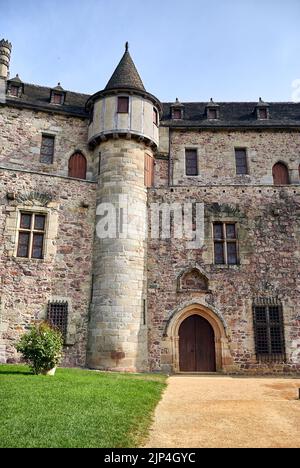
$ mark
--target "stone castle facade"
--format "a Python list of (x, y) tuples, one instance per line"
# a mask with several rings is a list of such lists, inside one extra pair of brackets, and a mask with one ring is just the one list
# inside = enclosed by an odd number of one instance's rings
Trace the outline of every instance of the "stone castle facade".
[[(300, 368), (300, 243), (299, 219), (300, 209), (300, 104), (292, 103), (215, 103), (212, 99), (207, 103), (163, 103), (146, 91), (126, 46), (125, 53), (105, 89), (91, 96), (65, 91), (60, 84), (52, 89), (25, 83), (19, 77), (9, 78), (11, 44), (3, 39), (0, 43), (0, 234), (1, 276), (0, 299), (0, 362), (18, 362), (15, 343), (32, 323), (47, 319), (62, 330), (65, 339), (64, 365), (124, 371), (258, 373), (296, 373)], [(195, 237), (200, 229), (202, 242), (194, 243), (186, 228), (189, 219)]]

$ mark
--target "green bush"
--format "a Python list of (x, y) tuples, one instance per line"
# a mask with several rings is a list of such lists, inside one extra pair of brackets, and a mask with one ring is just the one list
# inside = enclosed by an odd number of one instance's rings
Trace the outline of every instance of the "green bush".
[(38, 325), (32, 326), (28, 333), (22, 336), (16, 348), (18, 352), (22, 353), (24, 359), (29, 365), (34, 374), (39, 374), (50, 370), (57, 366), (62, 356), (63, 340), (62, 334), (58, 330), (53, 329), (48, 323), (44, 322)]

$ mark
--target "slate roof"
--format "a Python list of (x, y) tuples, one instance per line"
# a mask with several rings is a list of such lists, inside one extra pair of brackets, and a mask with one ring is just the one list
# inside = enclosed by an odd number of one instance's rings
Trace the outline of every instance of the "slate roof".
[(169, 126), (174, 128), (179, 127), (218, 128), (232, 128), (236, 127), (253, 128), (295, 127), (300, 127), (300, 103), (284, 102), (280, 102), (268, 103), (270, 116), (269, 120), (257, 120), (254, 110), (258, 102), (219, 102), (219, 111), (220, 115), (218, 120), (207, 120), (206, 113), (206, 109), (207, 103), (194, 102), (183, 103), (183, 119), (175, 120), (171, 120), (171, 109), (172, 103), (163, 103), (163, 110), (162, 125)]
[[(190, 102), (188, 103), (183, 103), (183, 114), (184, 118), (181, 120), (171, 120), (171, 107), (172, 103), (163, 103), (163, 116), (161, 122), (162, 125), (174, 128), (186, 127), (187, 128), (254, 128), (279, 128), (296, 127), (300, 128), (300, 103), (285, 102), (277, 103), (269, 103), (270, 120), (257, 120), (254, 112), (257, 102), (219, 102), (220, 120), (207, 120), (205, 111), (208, 102)], [(33, 85), (24, 83), (24, 92), (20, 98), (7, 96), (6, 103), (8, 105), (21, 108), (32, 108), (37, 110), (41, 110), (87, 118), (88, 114), (85, 107), (87, 100), (91, 97), (90, 95), (66, 91), (66, 99), (63, 105), (60, 106), (50, 103), (50, 96), (52, 88)]]
[(108, 83), (105, 90), (109, 90), (121, 88), (123, 89), (130, 88), (136, 89), (142, 91), (146, 91), (140, 76), (128, 50), (128, 44), (127, 42), (125, 52), (113, 74)]
[(88, 117), (88, 113), (85, 109), (85, 105), (90, 95), (66, 91), (66, 97), (63, 105), (60, 106), (50, 103), (50, 95), (53, 88), (45, 87), (23, 83), (23, 92), (21, 97), (16, 97), (6, 96), (6, 104), (21, 108), (32, 108), (37, 110), (41, 110), (72, 115), (79, 117)]

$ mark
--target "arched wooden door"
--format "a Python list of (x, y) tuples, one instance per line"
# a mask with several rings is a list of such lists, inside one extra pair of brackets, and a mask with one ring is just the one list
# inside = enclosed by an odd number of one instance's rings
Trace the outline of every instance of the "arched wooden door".
[(86, 179), (87, 163), (85, 156), (81, 153), (80, 152), (76, 152), (70, 157), (69, 162), (68, 173), (69, 177), (71, 177), (81, 179)]
[(179, 357), (180, 371), (191, 372), (212, 372), (216, 371), (215, 340), (214, 332), (212, 327), (208, 321), (199, 315), (192, 315), (183, 321), (179, 329)]
[(289, 184), (289, 176), (287, 167), (285, 164), (278, 162), (273, 167), (272, 173), (273, 175), (273, 181), (274, 185), (285, 185)]

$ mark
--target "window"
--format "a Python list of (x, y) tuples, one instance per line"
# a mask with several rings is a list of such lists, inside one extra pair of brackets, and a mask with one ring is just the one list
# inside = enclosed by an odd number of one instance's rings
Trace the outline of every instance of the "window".
[(253, 305), (253, 315), (255, 340), (256, 354), (258, 359), (272, 361), (285, 359), (284, 329), (283, 324), (282, 306), (277, 304), (272, 300), (265, 300)]
[(217, 110), (215, 109), (208, 109), (208, 119), (217, 119)]
[(215, 264), (224, 264), (233, 265), (238, 264), (237, 247), (237, 232), (235, 223), (214, 223), (213, 227), (214, 245), (214, 260)]
[(42, 214), (30, 213), (22, 212), (20, 216), (20, 220), (18, 240), (17, 257), (24, 258), (43, 259), (46, 216)]
[(288, 185), (289, 183), (289, 175), (287, 166), (283, 163), (279, 162), (274, 165), (272, 170), (273, 180), (274, 185)]
[(59, 330), (62, 334), (65, 341), (66, 341), (67, 332), (68, 316), (68, 302), (64, 301), (58, 301), (56, 302), (49, 302), (47, 309), (47, 320), (51, 326)]
[(259, 119), (267, 119), (268, 117), (268, 113), (266, 108), (262, 108), (258, 110), (258, 113)]
[(68, 175), (69, 177), (81, 179), (86, 179), (87, 163), (85, 156), (81, 153), (80, 152), (76, 152), (71, 156), (69, 160)]
[(128, 113), (129, 111), (129, 97), (118, 97), (118, 108), (117, 112), (120, 113)]
[(154, 182), (154, 160), (152, 156), (148, 154), (145, 154), (144, 161), (144, 182), (145, 186), (149, 188), (153, 186)]
[(19, 87), (14, 85), (11, 85), (9, 91), (9, 92), (11, 96), (18, 97), (19, 95)]
[(153, 120), (154, 124), (158, 126), (159, 121), (158, 120), (158, 112), (156, 108), (153, 108)]
[(235, 151), (236, 170), (236, 174), (239, 175), (243, 175), (248, 174), (247, 160), (247, 156), (246, 149), (240, 148), (236, 148)]
[(53, 136), (46, 135), (42, 135), (42, 140), (40, 156), (40, 162), (44, 164), (53, 164), (54, 153), (55, 137)]
[(173, 109), (173, 119), (181, 119), (182, 117), (182, 113), (181, 109)]
[(62, 94), (53, 92), (52, 97), (52, 103), (54, 104), (61, 105), (63, 102), (63, 96)]
[(197, 149), (186, 149), (185, 153), (186, 169), (186, 175), (189, 176), (197, 176), (198, 174), (198, 156)]

